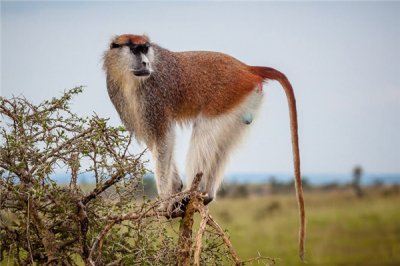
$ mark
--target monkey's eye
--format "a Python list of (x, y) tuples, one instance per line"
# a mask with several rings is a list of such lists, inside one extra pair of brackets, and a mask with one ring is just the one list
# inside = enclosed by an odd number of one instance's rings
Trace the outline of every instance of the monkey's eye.
[(139, 44), (137, 45), (131, 45), (129, 46), (132, 53), (136, 55), (140, 54), (141, 53), (147, 54), (145, 53), (147, 53), (150, 46), (151, 45), (145, 44)]
[(147, 54), (148, 50), (149, 50), (149, 46), (143, 46), (142, 51), (142, 53)]
[(135, 46), (131, 46), (130, 49), (132, 53), (136, 55), (140, 53), (139, 48), (140, 47)]

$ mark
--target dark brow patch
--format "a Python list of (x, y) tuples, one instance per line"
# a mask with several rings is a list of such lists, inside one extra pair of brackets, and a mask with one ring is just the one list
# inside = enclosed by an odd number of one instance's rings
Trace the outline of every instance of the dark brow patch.
[(127, 43), (120, 43), (112, 42), (110, 46), (110, 49), (120, 48), (121, 47), (128, 46), (132, 51), (136, 53), (138, 52), (147, 53), (150, 46), (150, 43), (146, 42), (147, 43), (140, 44), (132, 43), (130, 39)]

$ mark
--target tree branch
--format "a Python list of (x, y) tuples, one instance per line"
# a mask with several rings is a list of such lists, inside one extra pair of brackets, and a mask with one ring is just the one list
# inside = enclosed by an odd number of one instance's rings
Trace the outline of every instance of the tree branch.
[(200, 257), (201, 253), (203, 236), (205, 231), (209, 216), (209, 212), (208, 208), (205, 207), (201, 208), (201, 207), (197, 210), (199, 210), (201, 216), (201, 220), (199, 228), (197, 232), (195, 244), (194, 249), (194, 265), (196, 266), (200, 266)]
[(85, 130), (79, 134), (71, 138), (58, 146), (50, 151), (45, 155), (41, 158), (40, 158), (38, 163), (30, 169), (30, 174), (33, 174), (36, 170), (42, 164), (46, 162), (46, 160), (54, 156), (55, 154), (63, 149), (77, 140), (81, 138), (88, 137), (87, 134), (94, 130), (92, 129), (94, 128), (90, 127), (89, 128)]
[(191, 253), (192, 241), (192, 235), (193, 217), (196, 210), (196, 206), (197, 201), (202, 200), (195, 196), (190, 199), (190, 200), (186, 208), (183, 219), (182, 219), (179, 230), (179, 237), (178, 241), (177, 250), (178, 266), (189, 266), (190, 264)]
[(126, 173), (122, 170), (118, 170), (115, 174), (102, 185), (97, 187), (91, 192), (86, 196), (82, 198), (81, 202), (85, 205), (86, 205), (100, 194), (120, 180), (120, 179), (124, 177)]

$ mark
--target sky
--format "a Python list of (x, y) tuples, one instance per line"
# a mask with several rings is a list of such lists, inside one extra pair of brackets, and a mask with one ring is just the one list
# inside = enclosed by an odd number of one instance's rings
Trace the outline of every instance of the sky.
[[(108, 97), (102, 63), (102, 56), (113, 36), (125, 33), (148, 34), (153, 42), (173, 51), (198, 50), (209, 50), (227, 53), (250, 65), (261, 65), (273, 67), (285, 73), (293, 85), (297, 99), (299, 122), (299, 134), (303, 173), (348, 173), (356, 165), (361, 165), (367, 173), (400, 173), (400, 2), (170, 2), (11, 2), (1, 1), (1, 95), (7, 97), (14, 95), (23, 95), (35, 103), (54, 96), (59, 96), (64, 90), (80, 85), (86, 85), (85, 92), (74, 100), (72, 109), (81, 115), (90, 115), (94, 112), (104, 117), (110, 117), (110, 124), (117, 125), (121, 123), (115, 110)], [(277, 83), (271, 82), (264, 86), (266, 96), (260, 112), (243, 142), (235, 151), (227, 167), (227, 173), (292, 173), (292, 158), (287, 104), (283, 90)], [(176, 156), (179, 170), (184, 173), (186, 152), (189, 144), (190, 128), (179, 129), (176, 147)], [(152, 170), (153, 164), (150, 160), (148, 167)], [(145, 147), (136, 147), (138, 151)]]

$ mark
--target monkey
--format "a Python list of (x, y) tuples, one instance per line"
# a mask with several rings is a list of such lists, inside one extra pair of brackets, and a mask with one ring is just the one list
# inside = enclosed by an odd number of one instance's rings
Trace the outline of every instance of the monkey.
[(289, 109), (292, 147), (295, 177), (295, 185), (300, 217), (299, 244), (299, 255), (302, 260), (304, 256), (305, 230), (305, 211), (300, 172), (300, 161), (296, 101), (292, 86), (286, 76), (275, 68), (260, 66), (250, 66), (225, 53), (202, 51), (173, 52), (150, 41), (147, 35), (124, 34), (113, 38), (108, 50), (104, 53), (104, 67), (108, 92), (110, 98), (126, 128), (131, 132), (139, 143), (145, 143), (154, 158), (156, 183), (159, 196), (164, 199), (175, 193), (182, 191), (183, 185), (176, 166), (174, 154), (175, 134), (176, 125), (192, 125), (192, 134), (187, 159), (186, 175), (188, 188), (197, 173), (202, 172), (203, 177), (199, 186), (200, 191), (207, 193), (204, 203), (207, 204), (215, 198), (217, 190), (222, 181), (226, 164), (233, 148), (237, 144), (252, 121), (261, 104), (263, 83), (272, 80), (278, 81), (286, 93)]

